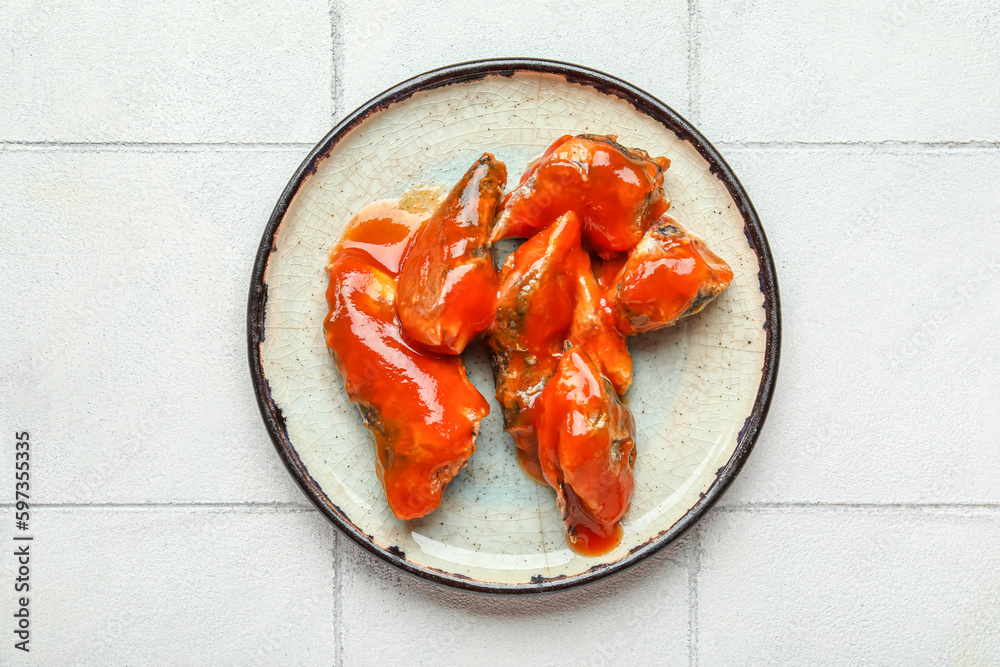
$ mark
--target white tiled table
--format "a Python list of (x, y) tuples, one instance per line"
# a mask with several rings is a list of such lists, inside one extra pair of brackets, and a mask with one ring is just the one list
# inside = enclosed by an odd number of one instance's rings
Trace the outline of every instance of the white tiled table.
[[(375, 1), (91, 3), (7, 1), (0, 18), (0, 481), (0, 665), (669, 664), (1000, 664), (1000, 93), (1000, 2), (891, 0), (887, 3), (696, 0), (483, 4), (443, 0), (404, 10)], [(373, 560), (335, 532), (308, 504), (278, 460), (260, 422), (246, 370), (245, 303), (250, 267), (267, 215), (292, 171), (333, 121), (388, 86), (437, 65), (493, 56), (550, 56), (605, 70), (643, 87), (691, 119), (728, 158), (758, 207), (778, 266), (784, 327), (782, 366), (770, 417), (749, 463), (724, 500), (680, 543), (625, 574), (576, 592), (526, 600), (473, 597), (420, 583)], [(32, 653), (13, 650), (13, 433), (32, 434)]]

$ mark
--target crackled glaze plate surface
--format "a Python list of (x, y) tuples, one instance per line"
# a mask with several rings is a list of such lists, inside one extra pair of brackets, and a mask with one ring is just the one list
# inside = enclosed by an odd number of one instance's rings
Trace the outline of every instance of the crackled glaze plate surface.
[[(431, 72), (391, 89), (343, 121), (314, 150), (291, 181), (267, 226), (253, 273), (248, 316), (250, 365), (262, 414), (279, 453), (307, 494), (333, 523), (362, 546), (403, 569), (436, 582), (483, 592), (525, 592), (557, 590), (600, 578), (635, 563), (675, 539), (715, 502), (742, 466), (765, 418), (776, 374), (779, 348), (778, 293), (773, 263), (758, 218), (735, 176), (709, 142), (664, 104), (618, 79), (573, 65), (534, 60), (474, 62)], [(369, 437), (357, 411), (349, 401), (324, 342), (326, 264), (331, 250), (354, 212), (373, 200), (398, 197), (419, 185), (451, 185), (484, 150), (506, 162), (514, 184), (528, 162), (560, 135), (580, 133), (617, 134), (621, 143), (671, 158), (664, 185), (673, 203), (670, 213), (730, 263), (736, 275), (730, 287), (709, 308), (671, 328), (629, 339), (636, 375), (626, 398), (637, 422), (635, 489), (621, 545), (605, 556), (588, 559), (570, 551), (552, 491), (529, 480), (518, 467), (511, 440), (504, 434), (486, 355), (477, 349), (465, 353), (471, 380), (491, 402), (492, 412), (482, 423), (476, 454), (448, 488), (440, 509), (422, 519), (403, 523), (390, 514), (377, 479)]]

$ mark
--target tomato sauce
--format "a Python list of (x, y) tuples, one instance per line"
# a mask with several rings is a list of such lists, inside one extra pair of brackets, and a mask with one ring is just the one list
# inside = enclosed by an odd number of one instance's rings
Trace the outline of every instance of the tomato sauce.
[(489, 413), (489, 404), (468, 380), (461, 357), (433, 355), (413, 347), (403, 337), (396, 313), (396, 273), (409, 243), (422, 224), (419, 216), (400, 210), (392, 202), (378, 202), (364, 208), (353, 219), (330, 259), (327, 299), (330, 310), (324, 324), (327, 343), (351, 401), (357, 404), (374, 440), (377, 472), (393, 515), (402, 520), (424, 516), (438, 507), (445, 487), (474, 453), (480, 421)]

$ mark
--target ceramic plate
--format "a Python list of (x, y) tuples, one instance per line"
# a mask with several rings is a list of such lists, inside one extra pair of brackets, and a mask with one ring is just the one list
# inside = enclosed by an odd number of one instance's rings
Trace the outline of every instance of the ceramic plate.
[[(746, 461), (767, 413), (777, 371), (779, 348), (779, 304), (774, 264), (757, 215), (734, 173), (706, 139), (667, 105), (619, 79), (578, 66), (540, 60), (493, 60), (456, 65), (424, 74), (388, 90), (346, 118), (319, 143), (292, 178), (267, 224), (253, 272), (248, 311), (249, 363), (263, 418), (280, 455), (307, 495), (340, 530), (370, 552), (408, 572), (436, 582), (478, 592), (517, 593), (558, 590), (589, 582), (622, 570), (672, 542), (718, 499)], [(637, 422), (635, 489), (621, 545), (604, 557), (580, 557), (568, 548), (553, 491), (528, 479), (518, 467), (512, 442), (504, 433), (486, 355), (477, 349), (465, 353), (471, 380), (491, 400), (492, 412), (482, 423), (476, 453), (448, 488), (440, 509), (422, 519), (402, 522), (391, 515), (376, 477), (373, 450), (357, 410), (348, 400), (324, 342), (326, 265), (330, 251), (356, 210), (372, 200), (397, 197), (420, 184), (450, 185), (486, 150), (506, 162), (514, 184), (527, 163), (556, 138), (566, 133), (617, 134), (621, 143), (671, 158), (664, 185), (673, 203), (671, 214), (731, 264), (736, 276), (728, 290), (705, 310), (674, 327), (630, 338), (635, 380), (625, 398)]]

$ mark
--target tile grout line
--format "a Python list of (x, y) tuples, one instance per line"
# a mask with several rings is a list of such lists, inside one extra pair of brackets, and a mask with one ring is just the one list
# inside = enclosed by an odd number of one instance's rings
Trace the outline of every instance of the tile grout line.
[[(121, 150), (180, 151), (223, 150), (309, 150), (315, 145), (309, 142), (133, 142), (127, 141), (87, 142), (33, 141), (0, 141), (0, 151), (60, 150), (107, 151)], [(887, 140), (859, 141), (783, 141), (767, 142), (718, 140), (714, 142), (715, 146), (729, 150), (799, 150), (822, 149), (856, 150), (905, 149), (917, 151), (1000, 151), (1000, 141), (953, 141), (931, 142)], [(692, 96), (690, 103), (697, 106), (696, 96)], [(696, 81), (698, 77), (694, 76), (692, 80)]]
[(697, 667), (698, 659), (697, 651), (698, 607), (698, 594), (697, 583), (701, 562), (700, 532), (696, 531), (693, 537), (693, 545), (688, 560), (689, 633), (688, 631), (689, 663), (690, 667)]
[(996, 512), (1000, 511), (1000, 503), (834, 503), (811, 502), (780, 502), (776, 503), (757, 503), (717, 506), (714, 511), (730, 513), (777, 512), (816, 511), (839, 512), (910, 512), (933, 511), (967, 511)]
[(340, 0), (329, 0), (331, 55), (331, 127), (335, 125), (341, 113), (341, 107), (343, 103), (342, 76), (343, 68), (343, 41), (342, 28), (343, 12)]
[[(222, 510), (245, 511), (287, 511), (316, 512), (316, 507), (309, 503), (181, 503), (162, 502), (160, 503), (31, 503), (32, 509), (79, 510), (149, 511), (154, 510)], [(0, 503), (0, 509), (10, 509), (14, 507), (15, 503)]]
[[(762, 502), (718, 506), (712, 511), (725, 512), (737, 512), (801, 510), (853, 511), (963, 510), (1000, 511), (1000, 502), (965, 503), (961, 502), (944, 503), (893, 502), (877, 503), (797, 502)], [(233, 503), (211, 502), (161, 502), (139, 503), (33, 503), (31, 507), (42, 509), (108, 509), (119, 510), (188, 509), (195, 510), (199, 509), (214, 510), (219, 509), (242, 510), (288, 510), (317, 511), (314, 505), (304, 502), (239, 502)], [(13, 502), (1, 502), (0, 509), (9, 509), (15, 507)]]
[(879, 150), (906, 149), (919, 151), (966, 150), (1000, 150), (1000, 142), (986, 141), (949, 141), (933, 142), (886, 140), (858, 141), (776, 141), (772, 142), (736, 141), (722, 141), (714, 142), (716, 146), (722, 147), (728, 150), (794, 150), (827, 149), (855, 150), (860, 149)]
[(343, 616), (342, 607), (341, 580), (341, 534), (339, 530), (335, 532), (335, 548), (333, 564), (334, 564), (334, 610), (336, 666), (342, 667), (343, 663), (342, 649), (343, 645), (342, 632), (342, 620)]
[(688, 84), (689, 103), (688, 114), (692, 122), (696, 127), (700, 122), (700, 34), (700, 24), (698, 18), (697, 0), (688, 0), (689, 27), (688, 50), (688, 70), (687, 74)]
[[(762, 502), (718, 506), (712, 511), (725, 512), (783, 511), (888, 511), (959, 510), (1000, 511), (1000, 502), (968, 503), (957, 502), (945, 503), (892, 502), (876, 503), (796, 502)], [(40, 509), (59, 509), (164, 510), (293, 510), (313, 512), (318, 510), (309, 502), (239, 502), (235, 503), (209, 502), (151, 502), (147, 503), (33, 503), (32, 507)], [(14, 503), (2, 502), (0, 509), (14, 508)]]
[(98, 152), (105, 151), (122, 151), (137, 150), (181, 152), (185, 151), (224, 150), (244, 151), (259, 150), (307, 150), (313, 147), (314, 143), (298, 142), (128, 142), (57, 142), (33, 141), (0, 141), (0, 151), (63, 150), (74, 150)]

